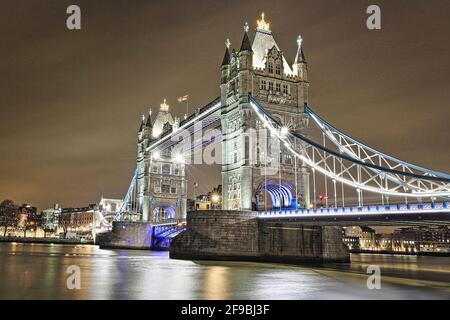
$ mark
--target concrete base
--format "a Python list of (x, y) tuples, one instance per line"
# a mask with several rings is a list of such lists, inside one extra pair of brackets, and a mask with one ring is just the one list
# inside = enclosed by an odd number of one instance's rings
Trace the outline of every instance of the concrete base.
[(350, 256), (347, 248), (342, 242), (342, 232), (340, 227), (322, 226), (304, 226), (298, 223), (288, 222), (267, 222), (263, 220), (258, 220), (255, 213), (250, 211), (199, 211), (188, 213), (187, 220), (188, 230), (175, 237), (170, 248), (170, 257), (177, 259), (204, 260), (236, 260), (293, 263), (311, 263), (318, 264), (330, 262), (350, 262)]
[(113, 228), (111, 232), (101, 235), (98, 240), (100, 248), (111, 248), (134, 249), (152, 249), (152, 232), (153, 228), (152, 224), (143, 222), (113, 222)]

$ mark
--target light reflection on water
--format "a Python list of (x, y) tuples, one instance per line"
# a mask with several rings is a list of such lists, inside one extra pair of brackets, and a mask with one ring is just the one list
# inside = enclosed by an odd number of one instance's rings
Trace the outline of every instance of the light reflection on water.
[[(378, 255), (352, 255), (352, 264), (339, 264), (322, 267), (305, 267), (264, 263), (169, 260), (167, 252), (138, 251), (128, 250), (102, 250), (95, 246), (77, 245), (20, 244), (0, 243), (0, 299), (365, 299), (407, 299), (450, 298), (450, 258)], [(368, 290), (366, 286), (367, 275), (365, 272), (368, 265), (380, 265), (382, 272), (382, 290)], [(81, 270), (81, 290), (68, 290), (66, 286), (66, 268), (71, 265), (79, 265)]]

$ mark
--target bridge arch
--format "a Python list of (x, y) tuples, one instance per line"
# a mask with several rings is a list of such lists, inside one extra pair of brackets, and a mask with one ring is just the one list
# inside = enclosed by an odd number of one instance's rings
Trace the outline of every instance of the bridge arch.
[(255, 192), (254, 197), (255, 210), (280, 209), (296, 208), (296, 200), (294, 187), (292, 183), (285, 181), (281, 181), (273, 179), (268, 180), (263, 180), (259, 185)]
[(164, 204), (158, 204), (154, 207), (153, 212), (153, 222), (156, 223), (161, 223), (174, 221), (175, 217), (175, 208), (173, 205), (166, 203), (162, 203)]

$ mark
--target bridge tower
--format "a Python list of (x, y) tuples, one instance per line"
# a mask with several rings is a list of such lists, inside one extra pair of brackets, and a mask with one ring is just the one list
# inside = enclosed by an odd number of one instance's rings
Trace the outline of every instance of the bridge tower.
[(222, 146), (222, 163), (223, 209), (228, 210), (247, 210), (295, 207), (310, 207), (309, 172), (306, 166), (284, 150), (284, 146), (278, 146), (262, 136), (270, 137), (270, 133), (264, 128), (251, 107), (248, 94), (251, 94), (260, 104), (286, 127), (296, 131), (304, 131), (308, 125), (308, 119), (303, 109), (308, 103), (308, 92), (309, 84), (307, 74), (308, 67), (303, 50), (301, 37), (297, 39), (298, 48), (293, 64), (289, 64), (284, 54), (276, 42), (269, 25), (262, 13), (261, 19), (257, 21), (257, 27), (252, 41), (250, 40), (248, 24), (244, 25), (244, 34), (239, 51), (230, 48), (228, 39), (221, 69), (221, 82), (220, 86), (222, 110), (221, 124), (223, 141)]
[(136, 178), (136, 210), (140, 215), (141, 221), (155, 223), (173, 222), (185, 218), (186, 214), (186, 205), (187, 197), (185, 171), (185, 166), (183, 155), (178, 153), (172, 148), (168, 148), (164, 150), (153, 149), (151, 152), (146, 149), (165, 132), (172, 129), (176, 130), (179, 126), (179, 120), (176, 116), (174, 119), (169, 111), (169, 106), (164, 99), (159, 111), (153, 122), (151, 111), (147, 119), (143, 118), (138, 137), (137, 175)]

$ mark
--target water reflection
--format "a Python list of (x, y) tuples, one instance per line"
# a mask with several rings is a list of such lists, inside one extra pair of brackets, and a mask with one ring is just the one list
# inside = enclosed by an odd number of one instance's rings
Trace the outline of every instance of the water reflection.
[[(319, 268), (263, 263), (196, 261), (173, 260), (168, 258), (168, 252), (135, 251), (129, 250), (102, 250), (95, 246), (81, 245), (72, 246), (66, 245), (0, 243), (0, 299), (363, 299), (399, 299), (450, 298), (450, 258), (379, 255), (352, 255), (352, 263), (331, 265)], [(367, 265), (378, 264), (382, 269), (382, 290), (368, 290), (366, 286), (367, 274)], [(81, 270), (81, 290), (70, 290), (66, 288), (67, 267), (71, 265), (78, 265)]]

